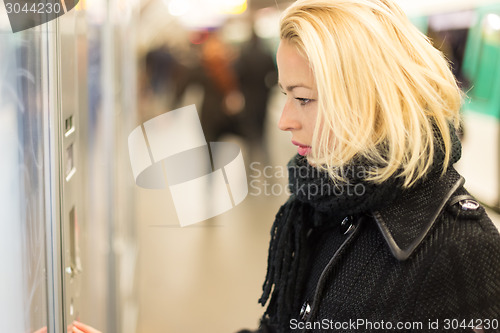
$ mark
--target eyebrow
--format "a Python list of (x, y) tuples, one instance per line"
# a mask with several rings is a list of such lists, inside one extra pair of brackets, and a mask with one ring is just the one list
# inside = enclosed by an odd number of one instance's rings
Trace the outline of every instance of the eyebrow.
[[(288, 86), (286, 88), (286, 91), (288, 91), (290, 92), (297, 88), (306, 88), (312, 90), (312, 88), (306, 85), (302, 84), (298, 84), (294, 85)], [(283, 90), (285, 90), (284, 88), (280, 82), (278, 82), (279, 87)]]

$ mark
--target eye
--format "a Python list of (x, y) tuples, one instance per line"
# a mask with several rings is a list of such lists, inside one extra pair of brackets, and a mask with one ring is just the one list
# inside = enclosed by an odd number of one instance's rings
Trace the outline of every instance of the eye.
[(294, 98), (299, 101), (301, 106), (304, 106), (308, 104), (313, 101), (313, 99), (301, 98)]

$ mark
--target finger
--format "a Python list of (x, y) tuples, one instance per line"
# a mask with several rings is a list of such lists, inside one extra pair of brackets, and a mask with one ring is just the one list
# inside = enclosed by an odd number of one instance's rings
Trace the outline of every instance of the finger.
[(73, 321), (73, 325), (75, 326), (82, 331), (87, 331), (92, 332), (93, 328), (78, 321)]
[(101, 332), (93, 328), (92, 327), (77, 321), (74, 321), (73, 323), (74, 327), (78, 328), (78, 329), (84, 333), (101, 333)]
[(72, 332), (75, 333), (85, 333), (85, 332), (74, 326), (73, 325), (73, 329)]
[(43, 327), (33, 333), (47, 333), (47, 327)]

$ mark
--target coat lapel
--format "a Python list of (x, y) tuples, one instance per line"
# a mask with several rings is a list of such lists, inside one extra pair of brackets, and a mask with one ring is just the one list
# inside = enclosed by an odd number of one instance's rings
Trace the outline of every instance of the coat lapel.
[(411, 188), (403, 191), (402, 195), (389, 205), (372, 213), (377, 225), (388, 245), (394, 257), (401, 261), (407, 260), (426, 236), (448, 201), (456, 190), (464, 184), (464, 178), (457, 173), (451, 166), (443, 176), (439, 173), (430, 175), (423, 181)]

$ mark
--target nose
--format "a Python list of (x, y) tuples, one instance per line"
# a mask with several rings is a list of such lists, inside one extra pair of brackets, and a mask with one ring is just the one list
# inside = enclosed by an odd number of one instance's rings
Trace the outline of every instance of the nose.
[(282, 111), (282, 113), (280, 119), (278, 123), (278, 128), (281, 130), (286, 131), (290, 131), (300, 129), (300, 122), (297, 117), (297, 115), (295, 111), (291, 105), (290, 101), (287, 101)]

